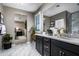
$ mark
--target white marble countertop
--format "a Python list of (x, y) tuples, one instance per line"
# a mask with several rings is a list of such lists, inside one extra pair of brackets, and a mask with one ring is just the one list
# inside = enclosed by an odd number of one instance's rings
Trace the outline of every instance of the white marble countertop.
[(78, 45), (79, 45), (79, 39), (75, 38), (64, 38), (52, 36), (47, 35), (43, 34), (34, 34), (36, 35), (49, 38), (61, 41), (73, 44)]

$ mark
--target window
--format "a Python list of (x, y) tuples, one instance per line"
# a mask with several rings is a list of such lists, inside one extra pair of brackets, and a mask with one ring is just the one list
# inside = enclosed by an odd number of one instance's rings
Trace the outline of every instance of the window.
[(39, 13), (35, 15), (35, 31), (38, 32), (42, 32), (43, 30), (43, 17), (41, 13), (39, 11)]
[(40, 18), (38, 14), (35, 18), (35, 22), (36, 26), (35, 29), (36, 27), (36, 31), (40, 31)]

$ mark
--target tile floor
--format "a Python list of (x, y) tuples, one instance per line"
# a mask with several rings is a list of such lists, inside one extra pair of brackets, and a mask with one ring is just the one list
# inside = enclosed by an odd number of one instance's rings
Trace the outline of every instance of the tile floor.
[(33, 43), (26, 43), (15, 45), (11, 46), (13, 47), (7, 50), (4, 50), (0, 49), (0, 56), (41, 56), (37, 51), (35, 48), (35, 42), (31, 42)]

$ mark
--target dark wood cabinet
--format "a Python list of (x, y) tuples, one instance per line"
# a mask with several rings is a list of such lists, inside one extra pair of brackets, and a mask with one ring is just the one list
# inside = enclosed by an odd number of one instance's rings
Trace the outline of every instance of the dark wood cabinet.
[(53, 46), (53, 48), (51, 52), (51, 56), (77, 56), (77, 55), (64, 49), (59, 48), (61, 47)]
[(44, 56), (50, 56), (50, 39), (48, 38), (43, 37), (39, 36), (36, 36), (36, 48), (39, 53)]
[(43, 44), (44, 42), (43, 48), (44, 52), (43, 53), (44, 56), (50, 56), (50, 39), (49, 38), (45, 38), (44, 36), (44, 39)]
[[(63, 42), (53, 39), (51, 39), (51, 56), (77, 56), (78, 54), (77, 55), (74, 49), (69, 50), (71, 47), (71, 46), (68, 48), (66, 48), (67, 46), (72, 45), (65, 42)], [(73, 45), (72, 48), (73, 47), (74, 47)], [(67, 44), (69, 45), (66, 45)], [(72, 50), (73, 50), (73, 51), (72, 52)]]
[(37, 36), (36, 37), (36, 48), (38, 52), (42, 55), (43, 55), (43, 37)]
[(65, 42), (54, 39), (52, 39), (40, 36), (36, 36), (36, 48), (39, 53), (43, 56), (78, 56), (79, 54), (79, 46), (77, 45), (72, 44)]
[(62, 49), (62, 56), (78, 56), (72, 52), (68, 51), (64, 49)]
[[(62, 55), (62, 49), (55, 45), (54, 45), (58, 43), (55, 43), (55, 41), (51, 39), (51, 56), (61, 56)], [(55, 44), (54, 44), (55, 43)]]
[(51, 47), (51, 56), (61, 56), (61, 49), (58, 47), (54, 45), (52, 46)]
[(54, 45), (53, 46), (52, 48), (51, 46), (51, 56), (77, 56), (77, 55), (71, 52), (61, 48)]

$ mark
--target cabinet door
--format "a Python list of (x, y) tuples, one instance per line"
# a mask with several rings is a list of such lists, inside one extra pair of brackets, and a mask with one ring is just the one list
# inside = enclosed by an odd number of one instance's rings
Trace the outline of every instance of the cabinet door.
[(62, 49), (58, 46), (54, 44), (57, 44), (55, 40), (51, 40), (51, 56), (62, 56)]
[(58, 47), (54, 45), (52, 46), (51, 47), (51, 56), (61, 56), (62, 54), (62, 50)]
[(36, 48), (38, 52), (42, 55), (43, 54), (42, 49), (43, 51), (42, 46), (43, 38), (39, 36), (36, 36)]
[[(56, 40), (51, 40), (51, 54), (52, 56), (77, 56), (78, 54), (74, 53), (74, 51), (70, 50), (69, 48), (71, 48), (72, 47), (66, 44), (59, 41), (56, 41)], [(68, 48), (65, 48), (65, 47), (68, 47)], [(64, 45), (64, 46), (63, 46)], [(68, 46), (69, 46), (69, 47)], [(68, 49), (69, 49), (69, 50)]]
[(78, 56), (76, 54), (69, 51), (63, 49), (62, 52), (63, 50), (62, 55), (63, 56)]
[(52, 52), (51, 55), (54, 56), (78, 56), (76, 54), (69, 51), (63, 49), (54, 45), (53, 44), (53, 48), (51, 52)]

